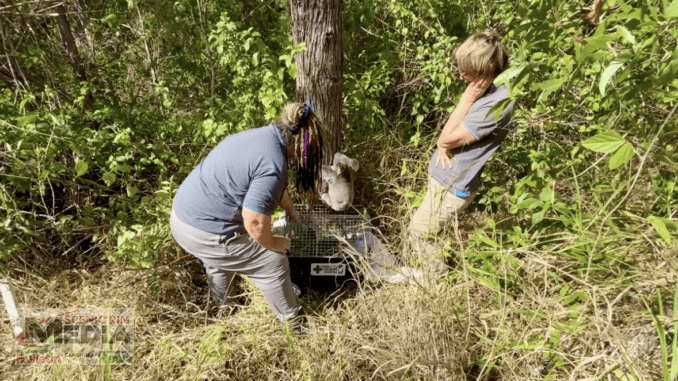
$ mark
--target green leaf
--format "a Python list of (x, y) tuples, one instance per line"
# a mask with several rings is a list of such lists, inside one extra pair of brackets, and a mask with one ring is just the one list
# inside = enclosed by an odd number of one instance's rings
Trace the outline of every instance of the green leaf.
[(217, 126), (217, 124), (211, 119), (205, 119), (202, 124), (203, 128), (203, 132), (205, 137), (209, 137)]
[(635, 151), (632, 145), (626, 142), (610, 159), (609, 166), (610, 170), (615, 169), (629, 162), (633, 158)]
[(533, 213), (532, 217), (532, 221), (533, 225), (535, 225), (542, 221), (544, 219), (547, 208), (545, 208), (541, 210), (541, 211)]
[(585, 147), (595, 152), (606, 153), (613, 153), (627, 142), (615, 131), (608, 131), (596, 135), (585, 140), (582, 144)]
[(94, 181), (83, 178), (83, 179), (79, 180), (85, 183), (93, 186), (97, 188), (102, 190), (106, 190), (107, 188), (98, 183)]
[(128, 197), (134, 197), (139, 191), (137, 187), (133, 186), (127, 186), (127, 193)]
[(417, 131), (410, 139), (410, 143), (412, 143), (415, 147), (418, 146), (419, 146), (421, 138), (421, 131)]
[(15, 158), (13, 160), (12, 167), (20, 171), (24, 170), (26, 167), (25, 163), (22, 161)]
[(561, 289), (560, 292), (561, 297), (565, 297), (565, 296), (569, 290), (570, 289), (570, 285), (566, 283)]
[(494, 241), (488, 237), (486, 236), (484, 232), (482, 232), (477, 235), (477, 236), (482, 242), (489, 246), (491, 246), (495, 248), (499, 248), (499, 244)]
[(88, 168), (88, 163), (82, 160), (78, 162), (75, 167), (77, 174), (76, 173), (76, 178), (81, 176), (85, 174), (87, 172)]
[(549, 342), (553, 345), (558, 345), (561, 341), (561, 337), (560, 332), (554, 329), (553, 331), (552, 329), (549, 335)]
[(563, 305), (565, 305), (566, 306), (578, 301), (582, 302), (586, 302), (590, 299), (587, 293), (583, 291), (580, 291), (568, 296), (563, 299)]
[(34, 99), (33, 98), (32, 96), (26, 96), (20, 103), (19, 107), (19, 111), (23, 111), (26, 104), (28, 102)]
[(624, 13), (627, 13), (633, 10), (633, 9), (630, 5), (626, 4), (623, 0), (618, 0), (617, 2)]
[(528, 209), (532, 210), (533, 209), (537, 206), (541, 205), (541, 203), (535, 198), (529, 198), (519, 203), (516, 207), (518, 210), (523, 209)]
[(657, 219), (663, 222), (667, 229), (671, 231), (678, 232), (678, 221), (675, 221), (667, 218), (657, 217)]
[(494, 83), (496, 86), (500, 86), (502, 84), (508, 83), (510, 80), (512, 78), (519, 74), (522, 70), (528, 66), (527, 63), (519, 66), (514, 67), (510, 67), (504, 71), (498, 76), (495, 78)]
[(609, 34), (604, 34), (606, 35), (594, 36), (586, 39), (586, 45), (582, 49), (582, 55), (581, 60), (582, 60), (589, 56), (594, 52), (600, 49), (604, 49), (607, 50), (607, 43), (611, 41), (615, 40), (616, 36)]
[(296, 45), (297, 46), (292, 47), (291, 51), (291, 55), (295, 55), (298, 53), (302, 52), (307, 51), (306, 44), (305, 42), (302, 42)]
[(669, 244), (671, 243), (671, 235), (668, 230), (664, 222), (660, 218), (653, 216), (646, 218), (653, 226), (657, 232), (664, 241)]
[(674, 0), (664, 11), (664, 14), (666, 18), (678, 18), (678, 0)]
[(637, 44), (636, 43), (635, 37), (633, 35), (629, 30), (624, 27), (620, 25), (618, 25), (616, 30), (619, 35), (623, 37), (626, 41), (633, 45)]
[(168, 96), (163, 95), (163, 106), (166, 108), (171, 108), (172, 104), (171, 100), (167, 97)]
[(534, 87), (545, 91), (552, 92), (562, 87), (562, 85), (567, 81), (564, 79), (552, 79), (536, 84)]
[(39, 115), (37, 112), (32, 112), (18, 118), (18, 125), (21, 126), (32, 123)]
[(601, 76), (599, 88), (602, 95), (605, 95), (605, 89), (607, 85), (610, 81), (616, 72), (623, 66), (623, 62), (615, 59), (610, 64), (603, 72)]
[(407, 163), (404, 159), (402, 164), (400, 176), (404, 176), (408, 171)]
[(490, 109), (487, 114), (486, 117), (487, 119), (490, 115), (494, 114), (494, 117), (495, 121), (498, 121), (504, 113), (506, 109), (510, 104), (514, 100), (509, 97), (500, 101), (495, 103)]
[(102, 177), (103, 180), (105, 181), (106, 185), (110, 187), (114, 182), (115, 182), (116, 178), (115, 174), (108, 172), (110, 173), (105, 173)]
[(661, 72), (659, 80), (660, 85), (665, 86), (672, 82), (678, 75), (678, 60), (674, 59), (666, 64), (663, 69), (660, 69)]
[(542, 202), (550, 204), (551, 202), (552, 194), (552, 190), (550, 189), (551, 188), (547, 186), (543, 188), (540, 193), (540, 199)]
[(627, 79), (632, 72), (633, 67), (634, 63), (631, 63), (619, 74), (616, 77), (614, 81), (615, 84), (618, 84)]

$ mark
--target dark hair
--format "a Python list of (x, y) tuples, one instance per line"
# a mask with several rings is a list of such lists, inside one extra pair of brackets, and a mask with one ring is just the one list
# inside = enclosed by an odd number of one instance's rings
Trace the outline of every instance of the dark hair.
[(309, 102), (303, 103), (292, 102), (285, 105), (281, 116), (276, 123), (280, 130), (285, 143), (288, 156), (293, 158), (296, 175), (295, 187), (298, 192), (307, 198), (310, 209), (316, 203), (318, 195), (316, 190), (320, 188), (321, 180), (321, 171), (323, 159), (323, 150), (322, 123), (318, 117), (313, 111)]

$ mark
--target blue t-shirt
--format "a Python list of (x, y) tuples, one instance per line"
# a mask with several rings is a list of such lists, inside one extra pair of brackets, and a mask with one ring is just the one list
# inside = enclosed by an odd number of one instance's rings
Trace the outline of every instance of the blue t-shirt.
[(444, 169), (436, 164), (438, 157), (438, 149), (435, 150), (430, 163), (430, 173), (431, 177), (458, 197), (467, 197), (478, 188), (481, 172), (486, 162), (498, 148), (510, 130), (513, 101), (508, 105), (496, 122), (494, 112), (488, 116), (489, 110), (497, 103), (509, 97), (509, 91), (505, 85), (498, 87), (492, 85), (487, 94), (477, 100), (470, 109), (462, 124), (476, 139), (476, 142), (453, 149), (452, 168), (448, 166)]
[(179, 220), (201, 231), (222, 235), (245, 232), (242, 214), (242, 207), (248, 208), (263, 214), (271, 215), (279, 204), (286, 186), (288, 166), (285, 156), (285, 146), (278, 127), (270, 125), (264, 127), (247, 130), (227, 137), (220, 142), (193, 170), (180, 186), (174, 200), (174, 211)]

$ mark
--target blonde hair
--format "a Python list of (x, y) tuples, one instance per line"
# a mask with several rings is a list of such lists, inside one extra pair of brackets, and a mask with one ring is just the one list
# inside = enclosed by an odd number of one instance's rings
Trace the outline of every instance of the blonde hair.
[(496, 77), (505, 70), (508, 65), (509, 53), (507, 49), (501, 42), (501, 37), (498, 32), (491, 30), (488, 30), (472, 35), (460, 46), (456, 50), (454, 54), (454, 58), (461, 72), (473, 75), (481, 76), (491, 76)]
[[(296, 171), (296, 177), (295, 186), (298, 192), (308, 200), (309, 208), (313, 207), (318, 198), (317, 191), (321, 185), (321, 171), (323, 159), (323, 148), (322, 123), (320, 119), (314, 112), (310, 112), (307, 119), (303, 121), (304, 111), (304, 104), (296, 102), (285, 104), (282, 114), (276, 124), (280, 130), (286, 145), (286, 149), (289, 157), (293, 158)], [(297, 132), (292, 131), (296, 125)]]

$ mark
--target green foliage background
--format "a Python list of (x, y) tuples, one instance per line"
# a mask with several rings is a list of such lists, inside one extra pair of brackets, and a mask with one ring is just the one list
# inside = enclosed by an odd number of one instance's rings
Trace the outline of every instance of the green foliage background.
[[(377, 214), (406, 219), (408, 211), (391, 209), (403, 198), (418, 203), (433, 140), (464, 87), (451, 63), (453, 47), (469, 34), (489, 26), (500, 27), (513, 54), (510, 68), (496, 82), (508, 84), (518, 105), (515, 117), (517, 128), (483, 174), (484, 186), (476, 208), (504, 214), (508, 223), (497, 225), (506, 245), (530, 245), (532, 233), (567, 232), (584, 235), (609, 229), (631, 231), (651, 224), (664, 246), (675, 241), (676, 119), (672, 113), (678, 94), (677, 6), (675, 2), (609, 2), (602, 22), (596, 26), (585, 19), (584, 1), (525, 1), (497, 3), (442, 1), (372, 1), (344, 3), (344, 102), (346, 150), (364, 162), (361, 203)], [(291, 44), (288, 2), (253, 3), (245, 11), (239, 2), (130, 2), (93, 2), (87, 5), (88, 23), (70, 19), (90, 76), (83, 82), (71, 72), (54, 23), (45, 15), (42, 27), (34, 30), (20, 20), (9, 24), (24, 35), (12, 35), (19, 63), (31, 75), (0, 92), (2, 159), (0, 174), (3, 234), (0, 241), (3, 262), (18, 254), (26, 258), (66, 258), (84, 262), (105, 253), (109, 259), (125, 259), (133, 266), (149, 267), (171, 253), (166, 223), (173, 191), (189, 171), (223, 136), (270, 122), (294, 95), (294, 55), (305, 48)], [(590, 265), (592, 247), (572, 254)], [(385, 178), (395, 169), (414, 183)], [(30, 11), (30, 5), (15, 5), (16, 11)], [(88, 96), (95, 100), (90, 108), (84, 104)]]

